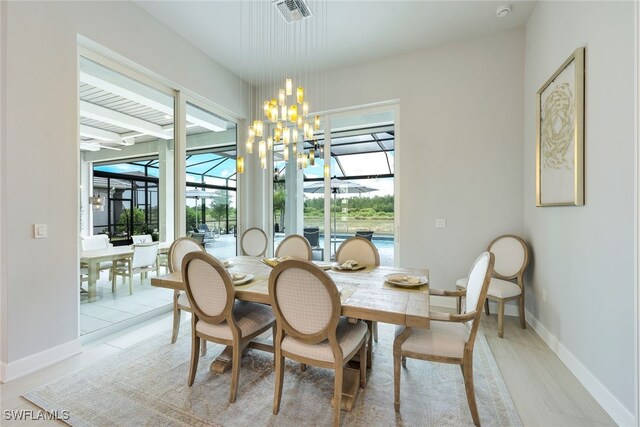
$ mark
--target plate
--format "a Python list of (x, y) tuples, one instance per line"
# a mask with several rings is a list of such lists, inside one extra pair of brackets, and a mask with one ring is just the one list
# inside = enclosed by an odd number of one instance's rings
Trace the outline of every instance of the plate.
[(345, 268), (340, 265), (342, 264), (336, 264), (332, 266), (333, 269), (339, 271), (358, 271), (366, 268), (366, 265), (362, 264), (359, 264), (354, 267), (348, 268), (349, 267)]
[(391, 274), (386, 276), (385, 277), (385, 281), (392, 284), (396, 286), (405, 287), (418, 287), (428, 283), (428, 279), (424, 276), (419, 276), (419, 283), (413, 283), (408, 281), (409, 275), (397, 274)]
[(255, 277), (251, 274), (247, 274), (244, 278), (238, 280), (234, 280), (233, 283), (234, 286), (236, 286), (244, 284), (252, 280)]

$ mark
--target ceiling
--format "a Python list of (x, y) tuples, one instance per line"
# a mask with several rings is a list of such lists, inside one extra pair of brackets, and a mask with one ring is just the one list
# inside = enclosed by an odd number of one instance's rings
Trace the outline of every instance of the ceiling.
[[(307, 0), (314, 16), (305, 22), (311, 35), (326, 34), (326, 49), (316, 48), (308, 59), (309, 67), (337, 68), (423, 49), (454, 41), (472, 38), (524, 26), (536, 2), (515, 0), (505, 1), (477, 1), (334, 0), (319, 3), (319, 0)], [(235, 74), (248, 81), (255, 81), (255, 73), (268, 66), (262, 58), (248, 47), (251, 40), (270, 40), (271, 45), (282, 46), (268, 31), (286, 33), (293, 24), (286, 24), (268, 0), (254, 1), (245, 0), (225, 1), (159, 1), (133, 0), (142, 8)], [(502, 19), (495, 16), (497, 8), (506, 4), (512, 5), (511, 13)], [(288, 67), (286, 56), (279, 58), (278, 67)], [(247, 23), (253, 15), (253, 26)]]

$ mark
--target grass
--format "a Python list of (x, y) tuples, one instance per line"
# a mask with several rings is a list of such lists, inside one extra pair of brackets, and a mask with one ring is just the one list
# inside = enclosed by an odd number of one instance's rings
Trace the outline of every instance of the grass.
[[(337, 233), (351, 234), (358, 230), (371, 230), (380, 235), (393, 235), (394, 231), (394, 218), (374, 219), (357, 219), (338, 216), (336, 219), (336, 223)], [(311, 217), (313, 218), (304, 217), (304, 223), (305, 227), (312, 226), (317, 226), (323, 229), (324, 227), (324, 218), (320, 217)]]

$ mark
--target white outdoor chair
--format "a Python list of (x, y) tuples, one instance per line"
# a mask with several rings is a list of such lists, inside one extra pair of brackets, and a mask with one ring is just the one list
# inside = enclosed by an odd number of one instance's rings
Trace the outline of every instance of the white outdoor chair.
[[(168, 254), (168, 268), (171, 273), (181, 271), (183, 259), (188, 253), (195, 252), (205, 252), (204, 247), (197, 241), (188, 237), (182, 237), (175, 240), (170, 246)], [(175, 290), (173, 300), (173, 329), (171, 343), (175, 343), (177, 339), (179, 331), (181, 316), (181, 311), (193, 312), (186, 293)], [(203, 342), (202, 354), (204, 355), (206, 351), (206, 342)]]
[(235, 300), (235, 289), (229, 273), (219, 261), (206, 252), (189, 252), (184, 258), (182, 265), (183, 276), (189, 301), (193, 310), (192, 317), (192, 346), (188, 385), (192, 386), (196, 373), (201, 339), (231, 346), (233, 350), (231, 387), (229, 400), (232, 404), (236, 399), (242, 351), (252, 339), (274, 326), (274, 316), (272, 310), (266, 305)]
[(157, 241), (150, 243), (142, 243), (134, 245), (134, 250), (133, 257), (129, 260), (120, 260), (115, 262), (114, 269), (114, 278), (111, 291), (115, 292), (117, 281), (117, 276), (122, 276), (125, 283), (128, 277), (130, 296), (132, 292), (133, 287), (132, 283), (134, 274), (140, 274), (141, 281), (144, 279), (149, 271), (157, 271), (158, 267), (157, 263), (158, 245)]
[[(360, 264), (378, 266), (380, 265), (380, 260), (379, 253), (375, 245), (369, 240), (363, 237), (358, 236), (346, 239), (337, 249), (335, 257), (337, 262), (342, 263), (348, 260), (355, 260)], [(378, 342), (378, 326), (376, 321), (371, 322), (371, 329), (372, 339), (376, 342)]]
[(335, 370), (333, 407), (334, 405), (334, 426), (339, 425), (340, 419), (343, 376), (343, 365), (359, 352), (360, 359), (360, 384), (363, 388), (366, 383), (366, 375), (367, 325), (361, 321), (351, 324), (341, 314), (340, 294), (333, 280), (322, 270), (310, 262), (299, 260), (289, 260), (279, 263), (272, 271), (269, 278), (269, 295), (276, 318), (276, 332), (274, 341), (276, 372), (276, 378), (273, 413), (278, 414), (281, 400), (284, 371), (284, 357), (291, 359), (304, 365), (308, 364)]
[(257, 257), (266, 255), (268, 240), (266, 233), (262, 229), (255, 227), (246, 230), (243, 234), (241, 240), (241, 248), (243, 255)]
[[(493, 240), (487, 250), (495, 255), (495, 264), (492, 278), (490, 282), (485, 305), (485, 311), (489, 316), (489, 299), (498, 302), (498, 336), (503, 339), (504, 325), (504, 310), (505, 302), (512, 300), (518, 300), (519, 316), (521, 328), (526, 329), (524, 306), (525, 288), (523, 279), (525, 270), (528, 264), (529, 254), (527, 245), (523, 239), (514, 235), (503, 235)], [(456, 281), (457, 288), (464, 289), (467, 285), (467, 277)], [(460, 313), (461, 298), (458, 298), (457, 306)]]
[(146, 243), (151, 243), (153, 240), (151, 235), (147, 234), (143, 235), (132, 235), (132, 242), (133, 244)]
[(494, 255), (489, 252), (484, 252), (475, 261), (470, 271), (467, 290), (452, 291), (430, 289), (430, 295), (447, 296), (457, 296), (466, 294), (465, 314), (452, 314), (431, 312), (431, 321), (429, 329), (414, 328), (398, 326), (396, 330), (396, 336), (393, 347), (394, 371), (394, 406), (397, 413), (400, 409), (400, 368), (401, 362), (406, 366), (406, 357), (429, 361), (454, 364), (459, 364), (462, 370), (468, 403), (474, 424), (480, 427), (480, 421), (476, 404), (473, 380), (473, 350), (483, 305), (487, 292), (494, 264)]
[(307, 239), (299, 234), (292, 234), (283, 239), (276, 250), (275, 256), (278, 257), (289, 256), (300, 259), (308, 260), (312, 260), (312, 249)]
[[(99, 234), (98, 235), (86, 236), (82, 237), (81, 243), (83, 251), (107, 249), (113, 247), (109, 240), (108, 234)], [(109, 279), (112, 283), (112, 289), (115, 278), (113, 272), (113, 262), (111, 261), (100, 262), (99, 271), (109, 270)], [(88, 274), (88, 266), (82, 263), (81, 263), (80, 267), (81, 269), (87, 268), (87, 276)], [(83, 274), (81, 274), (81, 283), (83, 280)]]

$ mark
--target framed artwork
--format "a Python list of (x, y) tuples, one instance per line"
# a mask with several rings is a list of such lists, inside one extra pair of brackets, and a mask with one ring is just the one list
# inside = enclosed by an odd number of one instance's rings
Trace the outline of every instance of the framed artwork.
[(584, 205), (584, 56), (585, 52), (584, 48), (578, 48), (560, 67), (541, 88), (537, 93), (537, 132), (536, 155), (536, 203), (538, 207), (551, 206), (577, 206)]

